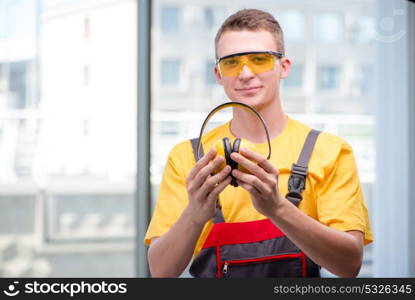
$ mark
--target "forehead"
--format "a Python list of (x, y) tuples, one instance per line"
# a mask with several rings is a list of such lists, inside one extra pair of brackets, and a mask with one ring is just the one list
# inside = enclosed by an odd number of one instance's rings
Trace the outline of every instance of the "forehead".
[(236, 53), (244, 52), (257, 51), (277, 51), (276, 38), (269, 32), (265, 30), (251, 31), (244, 30), (242, 31), (225, 31), (221, 36), (217, 44), (217, 56), (220, 57)]

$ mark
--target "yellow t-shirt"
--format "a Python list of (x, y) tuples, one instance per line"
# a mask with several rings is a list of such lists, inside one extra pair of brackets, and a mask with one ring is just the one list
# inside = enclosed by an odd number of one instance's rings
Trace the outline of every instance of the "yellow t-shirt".
[[(323, 224), (342, 231), (357, 230), (364, 233), (364, 243), (367, 244), (373, 241), (372, 233), (370, 227), (367, 208), (364, 199), (352, 149), (343, 139), (334, 135), (322, 132), (318, 138), (309, 161), (306, 188), (303, 193), (303, 198), (298, 208), (308, 215)], [(173, 148), (170, 153), (164, 171), (156, 206), (144, 240), (146, 245), (150, 244), (151, 238), (160, 236), (168, 231), (180, 216), (189, 201), (186, 189), (186, 178), (195, 164), (193, 152), (190, 141), (184, 141)], [(285, 195), (288, 191), (288, 180), (291, 173), (291, 167), (298, 159), (307, 135), (311, 128), (289, 117), (287, 125), (280, 135), (271, 140), (272, 152), (270, 160), (279, 170), (279, 190), (281, 195)], [(241, 187), (228, 186), (219, 196), (225, 221), (230, 222), (243, 222), (264, 219), (265, 217), (255, 210), (250, 199), (249, 193)], [(230, 131), (230, 121), (206, 133), (202, 138), (202, 144), (206, 154), (214, 143), (224, 137), (229, 137), (232, 142), (235, 138)], [(196, 245), (194, 255), (199, 252), (212, 226), (211, 220), (205, 226)], [(255, 144), (257, 150), (265, 157), (268, 155), (268, 143)]]

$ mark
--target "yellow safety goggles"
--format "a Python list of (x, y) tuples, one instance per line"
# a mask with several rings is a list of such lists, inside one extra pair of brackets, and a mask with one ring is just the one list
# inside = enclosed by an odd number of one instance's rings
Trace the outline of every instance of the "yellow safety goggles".
[(216, 63), (218, 67), (220, 75), (226, 77), (230, 77), (239, 76), (242, 69), (245, 64), (253, 73), (258, 74), (264, 72), (269, 71), (273, 69), (275, 64), (275, 57), (282, 58), (284, 55), (280, 53), (272, 51), (257, 51), (253, 52), (245, 52), (228, 55), (217, 59)]

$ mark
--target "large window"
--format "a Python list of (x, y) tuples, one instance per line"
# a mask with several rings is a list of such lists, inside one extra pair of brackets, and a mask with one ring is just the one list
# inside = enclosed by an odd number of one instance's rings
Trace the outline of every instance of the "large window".
[(70, 1), (40, 0), (23, 0), (19, 1), (0, 1), (0, 245), (0, 273), (4, 276), (23, 277), (126, 277), (134, 275), (133, 244), (135, 232), (133, 202), (135, 177), (136, 137), (136, 72), (137, 8), (135, 0), (111, 1), (74, 0)]

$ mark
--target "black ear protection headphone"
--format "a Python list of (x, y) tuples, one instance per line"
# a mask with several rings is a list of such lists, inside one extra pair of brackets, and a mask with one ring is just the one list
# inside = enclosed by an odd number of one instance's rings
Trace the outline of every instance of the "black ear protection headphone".
[[(224, 159), (224, 161), (217, 171), (215, 169), (215, 174), (219, 172), (227, 165), (230, 165), (232, 169), (238, 169), (245, 172), (249, 173), (246, 169), (239, 165), (234, 161), (230, 157), (231, 153), (236, 152), (238, 153), (242, 147), (255, 151), (255, 145), (246, 139), (236, 138), (233, 144), (228, 137), (226, 137), (214, 143), (213, 148), (215, 148), (217, 152), (217, 155), (221, 155)], [(251, 111), (258, 117), (262, 124), (264, 128), (266, 135), (268, 146), (268, 154), (267, 159), (269, 160), (271, 156), (271, 144), (267, 127), (264, 120), (260, 114), (252, 107), (246, 104), (238, 102), (228, 102), (218, 106), (211, 111), (205, 119), (201, 128), (197, 146), (197, 158), (199, 159), (203, 156), (200, 152), (201, 143), (201, 139), (206, 125), (211, 117), (217, 112), (223, 109), (228, 107), (235, 106), (243, 108)], [(232, 180), (230, 185), (237, 187), (236, 177), (235, 179), (231, 174)]]

